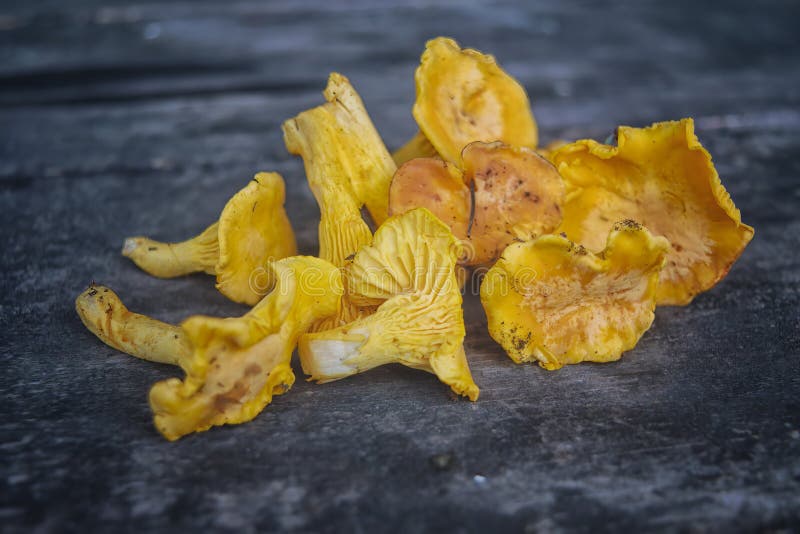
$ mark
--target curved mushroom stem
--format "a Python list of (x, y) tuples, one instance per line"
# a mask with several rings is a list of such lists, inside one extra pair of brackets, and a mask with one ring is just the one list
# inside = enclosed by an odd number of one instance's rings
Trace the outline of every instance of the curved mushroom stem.
[(179, 365), (192, 355), (192, 347), (183, 330), (179, 327), (138, 314), (129, 311), (114, 292), (107, 287), (92, 284), (76, 298), (76, 310), (83, 324), (104, 343), (118, 350), (144, 360), (175, 365)]
[(437, 151), (421, 131), (418, 131), (409, 141), (392, 153), (392, 157), (398, 167), (404, 163), (412, 159), (426, 157), (438, 157)]
[(159, 242), (146, 237), (132, 237), (125, 240), (122, 254), (132, 260), (138, 266), (149, 274), (161, 278), (172, 278), (196, 272), (204, 272), (208, 274), (215, 274), (215, 269), (219, 256), (218, 225), (216, 221), (200, 234), (192, 239), (177, 243), (169, 243)]

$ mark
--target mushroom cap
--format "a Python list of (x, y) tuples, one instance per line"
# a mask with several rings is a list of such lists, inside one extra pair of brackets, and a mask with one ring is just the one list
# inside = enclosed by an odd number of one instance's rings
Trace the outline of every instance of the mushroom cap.
[(156, 427), (167, 439), (174, 440), (188, 433), (206, 430), (215, 425), (242, 423), (251, 420), (270, 402), (273, 396), (287, 391), (295, 381), (289, 360), (299, 337), (314, 321), (337, 312), (343, 290), (340, 270), (322, 259), (303, 256), (293, 256), (269, 264), (276, 283), (275, 289), (246, 314), (240, 318), (190, 317), (180, 325), (193, 346), (192, 356), (181, 363), (186, 375), (184, 380), (173, 378), (155, 384), (150, 391), (150, 402)]
[(389, 192), (389, 215), (397, 215), (418, 207), (425, 207), (451, 228), (455, 238), (466, 240), (470, 222), (472, 200), (469, 189), (464, 183), (462, 172), (456, 167), (438, 158), (416, 158), (408, 161), (399, 167), (392, 180)]
[(220, 216), (218, 229), (219, 257), (216, 265), (217, 289), (232, 300), (250, 305), (257, 304), (272, 287), (273, 281), (267, 268), (269, 262), (297, 254), (295, 236), (284, 208), (285, 188), (282, 177), (278, 173), (262, 172), (255, 175), (254, 179), (228, 201)]
[(665, 238), (652, 236), (643, 226), (628, 220), (615, 225), (608, 237), (606, 248), (597, 255), (559, 235), (545, 235), (535, 240), (511, 244), (495, 265), (487, 273), (481, 285), (481, 300), (487, 315), (490, 334), (506, 351), (514, 362), (538, 361), (543, 368), (554, 370), (564, 365), (585, 361), (604, 362), (618, 359), (623, 351), (631, 349), (652, 323), (658, 277), (669, 245)]
[(493, 56), (484, 54), (472, 49), (461, 49), (457, 42), (449, 38), (439, 37), (428, 42), (415, 75), (417, 97), (413, 109), (413, 114), (422, 132), (443, 159), (452, 162), (458, 162), (462, 148), (473, 141), (502, 141), (510, 144), (535, 148), (537, 144), (537, 127), (531, 111), (527, 95), (523, 87), (497, 64)]
[(474, 214), (470, 231), (470, 239), (473, 255), (467, 263), (474, 265), (487, 263), (495, 260), (507, 245), (516, 240), (529, 240), (554, 230), (561, 222), (561, 209), (564, 199), (564, 184), (555, 167), (530, 148), (512, 146), (499, 142), (490, 143), (474, 142), (466, 146), (461, 155), (465, 181), (474, 183)]
[(689, 304), (695, 295), (712, 287), (724, 277), (754, 235), (753, 228), (741, 222), (740, 213), (722, 184), (709, 154), (695, 136), (693, 119), (656, 123), (647, 128), (620, 127), (617, 134), (618, 146), (609, 146), (590, 140), (577, 141), (559, 148), (550, 156), (567, 185), (567, 197), (563, 211), (564, 217), (560, 229), (571, 239), (595, 251), (602, 248), (604, 237), (617, 219), (630, 218), (643, 224), (654, 234), (666, 237), (671, 245), (658, 287), (657, 304)]
[(568, 144), (569, 144), (569, 141), (562, 139), (556, 139), (547, 144), (536, 149), (537, 154), (538, 154), (549, 161), (551, 161), (551, 155), (559, 148)]

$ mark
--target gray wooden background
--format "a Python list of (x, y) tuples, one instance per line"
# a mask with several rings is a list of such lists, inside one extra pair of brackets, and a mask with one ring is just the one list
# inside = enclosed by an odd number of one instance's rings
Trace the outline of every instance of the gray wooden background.
[[(362, 0), (100, 2), (99, 0), (0, 2), (0, 531), (127, 531), (208, 528), (223, 531), (523, 531), (744, 530), (800, 528), (800, 215), (799, 3), (759, 1), (510, 2)], [(216, 218), (225, 201), (258, 170), (278, 170), (288, 179), (288, 206), (303, 252), (315, 253), (317, 210), (305, 183), (301, 161), (286, 154), (279, 129), (281, 121), (318, 102), (330, 70), (350, 76), (390, 149), (412, 135), (413, 72), (426, 39), (449, 34), (465, 44), (492, 53), (529, 91), (542, 139), (589, 137), (604, 139), (618, 123), (637, 126), (691, 115), (746, 223), (756, 226), (756, 237), (725, 281), (686, 308), (663, 308), (637, 348), (616, 364), (572, 366), (556, 372), (513, 364), (489, 337), (477, 297), (466, 296), (468, 357), (482, 396), (477, 404), (453, 399), (434, 376), (393, 365), (325, 386), (299, 382), (250, 424), (213, 430), (169, 444), (155, 432), (146, 400), (151, 383), (177, 374), (176, 370), (132, 359), (108, 348), (83, 329), (72, 308), (75, 296), (92, 280), (112, 286), (133, 310), (176, 322), (191, 314), (238, 315), (245, 309), (224, 300), (204, 274), (167, 282), (150, 278), (119, 254), (124, 236), (141, 234), (177, 241), (199, 231)]]

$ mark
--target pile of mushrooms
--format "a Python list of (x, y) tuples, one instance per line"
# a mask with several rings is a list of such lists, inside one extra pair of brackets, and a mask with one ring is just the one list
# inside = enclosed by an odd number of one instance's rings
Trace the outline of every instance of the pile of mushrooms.
[(93, 284), (77, 298), (76, 309), (85, 326), (108, 346), (146, 360), (179, 366), (185, 376), (155, 383), (149, 397), (156, 428), (169, 441), (216, 426), (249, 421), (295, 382), (290, 360), (296, 348), (305, 374), (318, 383), (341, 379), (392, 362), (433, 373), (456, 394), (476, 402), (480, 392), (471, 374), (466, 353), (461, 288), (471, 268), (484, 274), (479, 292), (490, 334), (516, 363), (535, 362), (549, 370), (585, 361), (608, 363), (634, 347), (653, 321), (656, 305), (684, 305), (722, 280), (753, 236), (724, 188), (709, 155), (696, 138), (692, 119), (658, 123), (646, 128), (619, 127), (616, 147), (588, 140), (538, 147), (538, 131), (525, 90), (488, 55), (461, 47), (452, 39), (438, 38), (428, 42), (415, 76), (417, 97), (412, 111), (420, 130), (408, 143), (390, 155), (360, 98), (346, 77), (333, 72), (324, 93), (325, 102), (283, 123), (287, 151), (303, 158), (308, 184), (320, 208), (318, 257), (298, 256), (293, 231), (284, 207), (285, 189), (281, 175), (261, 172), (226, 204), (219, 219), (194, 239), (168, 244), (143, 237), (127, 238), (122, 253), (155, 277), (170, 278), (196, 272), (215, 274), (217, 289), (231, 300), (253, 306), (244, 316), (232, 318), (192, 316), (175, 326), (129, 311), (111, 289)]

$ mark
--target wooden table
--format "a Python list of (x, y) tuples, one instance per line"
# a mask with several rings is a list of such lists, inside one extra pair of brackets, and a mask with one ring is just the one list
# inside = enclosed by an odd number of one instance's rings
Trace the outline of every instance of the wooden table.
[[(799, 5), (795, 2), (724, 2), (713, 8), (696, 1), (565, 2), (391, 1), (193, 2), (116, 3), (51, 0), (0, 5), (0, 396), (0, 520), (4, 531), (126, 531), (210, 528), (228, 531), (447, 531), (748, 530), (800, 526), (800, 180)], [(543, 139), (591, 137), (602, 140), (619, 124), (637, 125), (692, 115), (726, 185), (756, 237), (725, 281), (686, 308), (662, 308), (641, 343), (616, 364), (572, 366), (556, 372), (513, 364), (488, 336), (478, 298), (466, 296), (467, 354), (482, 396), (477, 403), (453, 399), (434, 376), (393, 365), (325, 386), (299, 382), (248, 425), (220, 428), (169, 444), (154, 431), (146, 398), (151, 383), (178, 374), (175, 369), (132, 359), (101, 344), (82, 327), (73, 309), (74, 297), (92, 280), (112, 286), (132, 309), (174, 323), (191, 314), (238, 315), (245, 309), (223, 299), (205, 274), (169, 281), (150, 278), (119, 254), (124, 236), (144, 234), (171, 241), (188, 237), (215, 219), (226, 200), (259, 170), (277, 170), (288, 180), (288, 207), (303, 253), (316, 253), (316, 206), (307, 188), (300, 160), (285, 153), (280, 122), (317, 102), (330, 70), (350, 76), (390, 149), (412, 135), (413, 72), (426, 39), (443, 33), (494, 55), (529, 91)]]

